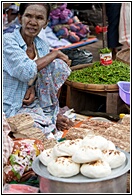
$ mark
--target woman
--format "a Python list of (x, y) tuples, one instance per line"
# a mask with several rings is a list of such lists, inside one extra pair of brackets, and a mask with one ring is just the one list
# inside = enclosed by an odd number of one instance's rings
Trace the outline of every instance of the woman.
[[(60, 130), (68, 128), (69, 121), (64, 116), (60, 119), (58, 115), (59, 111), (58, 92), (61, 87), (69, 75), (71, 71), (69, 67), (70, 65), (70, 61), (67, 56), (60, 51), (55, 51), (49, 52), (49, 49), (47, 45), (43, 40), (38, 37), (39, 31), (47, 26), (50, 9), (49, 4), (45, 3), (21, 3), (20, 6), (18, 17), (21, 26), (14, 30), (14, 32), (4, 34), (3, 39), (3, 99), (4, 111), (7, 118), (14, 115), (18, 113), (30, 113), (34, 120), (36, 126), (40, 128), (44, 133), (47, 137), (52, 131), (56, 130), (56, 125), (58, 125), (58, 130)], [(32, 84), (36, 77), (35, 90), (36, 94), (36, 98), (33, 103), (28, 106), (23, 106), (23, 101), (26, 105), (26, 100), (23, 100), (27, 90)]]

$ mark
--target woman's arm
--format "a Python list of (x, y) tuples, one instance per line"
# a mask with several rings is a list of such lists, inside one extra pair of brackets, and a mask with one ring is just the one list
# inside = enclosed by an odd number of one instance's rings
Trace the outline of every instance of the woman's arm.
[(55, 50), (53, 51), (41, 58), (40, 58), (35, 61), (36, 62), (38, 71), (42, 70), (44, 68), (55, 59), (57, 58), (61, 59), (67, 63), (69, 67), (71, 65), (71, 61), (68, 57), (68, 56), (63, 53), (59, 50)]
[(3, 66), (3, 70), (5, 71), (11, 76), (18, 79), (23, 82), (25, 81), (26, 82), (30, 81), (30, 79), (34, 78), (37, 73), (37, 71), (40, 71), (41, 70), (51, 63), (54, 59), (58, 58), (61, 59), (68, 64), (69, 67), (71, 63), (71, 60), (69, 60), (68, 56), (63, 53), (59, 50), (55, 50), (51, 52), (48, 53), (48, 51), (46, 45), (42, 42), (38, 40), (37, 40), (39, 43), (39, 50), (41, 47), (41, 53), (40, 58), (35, 61), (29, 58), (26, 53), (27, 46), (24, 43), (20, 48), (19, 40), (16, 40), (18, 39), (16, 36), (16, 39), (12, 36), (14, 35), (7, 36), (7, 34), (4, 34), (3, 45), (4, 45), (3, 50), (3, 62), (4, 60)]

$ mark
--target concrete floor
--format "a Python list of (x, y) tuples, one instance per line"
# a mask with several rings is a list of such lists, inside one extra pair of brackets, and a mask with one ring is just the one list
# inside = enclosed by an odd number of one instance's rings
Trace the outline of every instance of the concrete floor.
[(91, 52), (93, 56), (93, 62), (101, 60), (99, 58), (99, 51), (98, 53), (99, 49), (103, 48), (103, 47), (104, 43), (106, 44), (107, 44), (106, 37), (105, 35), (105, 39), (103, 44), (103, 35), (102, 33), (98, 34), (96, 34), (95, 29), (95, 28), (91, 26), (92, 27), (89, 27), (91, 32), (90, 35), (91, 36), (95, 36), (98, 40), (97, 42), (90, 44), (89, 44), (85, 46), (79, 48), (81, 49), (85, 49)]

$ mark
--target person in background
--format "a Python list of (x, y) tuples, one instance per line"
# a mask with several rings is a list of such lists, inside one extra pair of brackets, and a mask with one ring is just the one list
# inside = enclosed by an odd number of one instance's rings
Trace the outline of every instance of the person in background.
[(18, 5), (14, 3), (12, 3), (8, 8), (6, 11), (7, 15), (8, 24), (14, 20), (15, 20), (16, 16), (17, 17), (19, 9), (19, 5)]
[[(63, 84), (71, 73), (71, 69), (69, 67), (71, 62), (67, 56), (58, 50), (50, 52), (47, 43), (37, 36), (43, 27), (44, 29), (47, 25), (50, 11), (50, 7), (48, 3), (21, 3), (18, 16), (19, 21), (21, 25), (17, 28), (11, 33), (5, 33), (3, 37), (3, 101), (4, 111), (7, 118), (15, 115), (18, 113), (29, 113), (33, 117), (36, 127), (40, 128), (47, 137), (52, 133), (56, 131), (61, 130), (67, 129), (74, 124), (67, 118), (65, 116), (59, 115), (59, 102), (58, 97), (60, 89)], [(26, 92), (29, 87), (34, 88), (35, 83), (35, 89), (36, 97), (33, 103), (27, 105), (25, 96)]]
[(106, 8), (106, 12), (108, 21), (108, 23), (107, 40), (108, 48), (111, 49), (112, 53), (112, 58), (115, 59), (116, 55), (116, 54), (121, 48), (121, 44), (119, 42), (119, 23), (120, 17), (121, 3), (107, 3), (105, 4)]
[(19, 26), (19, 22), (17, 17), (18, 15), (19, 8), (19, 4), (15, 3), (13, 3), (5, 10), (6, 14), (6, 19), (3, 25), (3, 33), (10, 32), (12, 32), (16, 26)]

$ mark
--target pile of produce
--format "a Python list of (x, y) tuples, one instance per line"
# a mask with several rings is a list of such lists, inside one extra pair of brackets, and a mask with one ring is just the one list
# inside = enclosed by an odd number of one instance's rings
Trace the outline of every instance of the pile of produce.
[(77, 70), (72, 71), (71, 75), (68, 78), (68, 80), (75, 82), (79, 82), (87, 84), (115, 84), (119, 81), (130, 81), (130, 69), (129, 65), (122, 62), (118, 61), (115, 60), (111, 65), (107, 66), (105, 66), (101, 65), (99, 61), (94, 62), (92, 66), (89, 66), (85, 68)]

